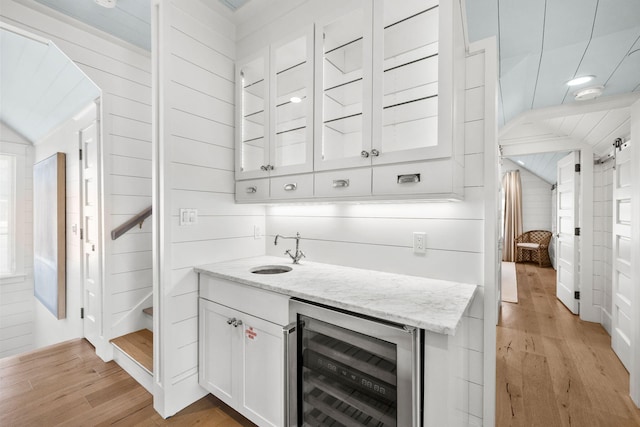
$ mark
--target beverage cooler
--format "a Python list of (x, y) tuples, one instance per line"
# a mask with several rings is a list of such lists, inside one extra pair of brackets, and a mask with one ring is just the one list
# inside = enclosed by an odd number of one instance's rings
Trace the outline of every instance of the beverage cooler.
[(422, 425), (422, 337), (419, 329), (383, 321), (319, 305), (292, 299), (290, 305), (290, 319), (294, 325), (288, 341), (288, 372), (287, 426), (336, 426), (417, 427)]

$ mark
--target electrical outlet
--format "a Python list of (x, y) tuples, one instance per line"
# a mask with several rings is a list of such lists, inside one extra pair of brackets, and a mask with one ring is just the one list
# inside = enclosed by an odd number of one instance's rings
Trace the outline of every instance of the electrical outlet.
[(261, 237), (261, 231), (259, 226), (255, 225), (254, 228), (254, 239), (260, 239)]
[(423, 254), (427, 253), (426, 252), (426, 233), (424, 232), (414, 232), (413, 235), (413, 249), (414, 253)]

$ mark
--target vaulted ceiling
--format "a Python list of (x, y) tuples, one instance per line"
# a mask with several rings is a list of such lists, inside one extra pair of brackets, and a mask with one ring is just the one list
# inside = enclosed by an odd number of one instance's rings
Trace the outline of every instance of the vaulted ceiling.
[(100, 90), (56, 45), (49, 41), (35, 37), (23, 35), (20, 31), (15, 32), (5, 25), (0, 31), (0, 121), (32, 143), (37, 143), (51, 131), (70, 119), (88, 105), (100, 95)]
[[(500, 125), (505, 124), (527, 110), (574, 103), (573, 91), (586, 87), (604, 85), (604, 96), (640, 91), (640, 0), (533, 0), (529, 1), (467, 0), (466, 4), (469, 41), (474, 41), (495, 35), (499, 49)], [(588, 75), (595, 76), (594, 80), (572, 89), (565, 83), (575, 77)]]

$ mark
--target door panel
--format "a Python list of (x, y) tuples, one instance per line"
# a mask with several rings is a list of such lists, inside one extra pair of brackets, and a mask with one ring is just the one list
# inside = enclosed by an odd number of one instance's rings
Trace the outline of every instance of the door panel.
[(84, 294), (83, 302), (84, 306), (84, 337), (96, 347), (101, 333), (101, 318), (102, 310), (100, 249), (99, 218), (99, 196), (98, 168), (99, 142), (98, 123), (95, 119), (92, 124), (80, 131), (80, 141), (82, 153), (81, 169), (82, 221), (83, 236), (82, 245), (83, 258), (82, 263)]
[(579, 176), (574, 165), (579, 163), (579, 153), (574, 151), (559, 161), (557, 167), (558, 188), (557, 193), (557, 274), (557, 287), (556, 291), (558, 299), (574, 314), (579, 314), (579, 302), (575, 297), (575, 292), (579, 290), (578, 269), (579, 263), (578, 238), (575, 234), (575, 228), (578, 227), (577, 221), (579, 217), (578, 211), (579, 205)]
[(613, 247), (612, 262), (613, 266), (612, 289), (612, 347), (626, 368), (630, 370), (633, 331), (632, 327), (633, 309), (632, 305), (633, 297), (633, 286), (631, 278), (631, 178), (631, 150), (627, 149), (617, 153), (613, 182)]

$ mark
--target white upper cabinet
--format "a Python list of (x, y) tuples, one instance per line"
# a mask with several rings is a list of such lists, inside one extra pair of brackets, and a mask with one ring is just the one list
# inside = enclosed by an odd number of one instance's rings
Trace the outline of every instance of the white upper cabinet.
[(257, 56), (238, 62), (237, 67), (237, 121), (240, 125), (236, 130), (238, 140), (236, 158), (236, 179), (247, 179), (310, 172), (313, 166), (313, 119), (313, 35), (310, 30), (262, 50)]
[[(239, 154), (242, 163), (236, 175), (238, 180), (267, 177), (267, 181), (237, 182), (236, 200), (242, 202), (292, 200), (383, 200), (417, 198), (460, 199), (463, 195), (464, 163), (464, 128), (465, 50), (461, 16), (454, 17), (456, 8), (451, 3), (434, 0), (350, 0), (330, 9), (320, 18), (316, 18), (320, 2), (310, 1), (257, 33), (265, 37), (288, 25), (304, 25), (314, 18), (314, 30), (288, 37), (286, 41), (269, 46), (268, 68), (260, 58), (267, 58), (264, 54), (239, 64), (239, 70), (246, 75), (243, 68), (254, 63), (256, 69), (268, 69), (268, 94), (256, 89), (238, 101), (243, 112)], [(261, 78), (257, 76), (243, 83), (243, 88)], [(273, 181), (275, 175), (288, 176), (283, 180)], [(256, 114), (249, 124), (246, 116)], [(268, 112), (262, 110), (261, 105), (269, 105)], [(259, 92), (263, 98), (253, 99)]]
[(365, 0), (358, 2), (359, 7), (349, 12), (325, 21), (316, 22), (315, 52), (316, 56), (316, 107), (315, 170), (323, 170), (362, 166), (370, 164), (369, 153), (371, 149), (372, 61), (372, 33), (371, 18), (373, 2)]

